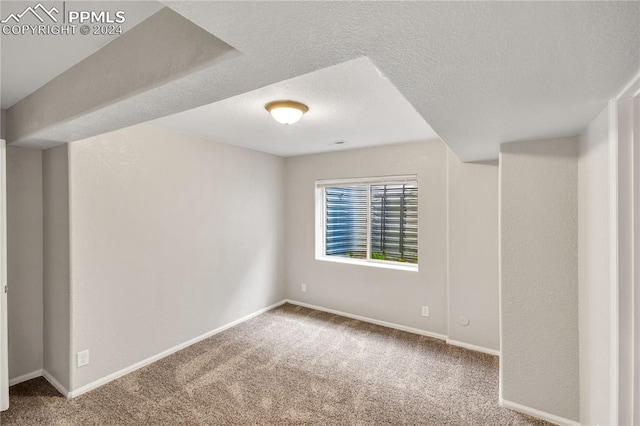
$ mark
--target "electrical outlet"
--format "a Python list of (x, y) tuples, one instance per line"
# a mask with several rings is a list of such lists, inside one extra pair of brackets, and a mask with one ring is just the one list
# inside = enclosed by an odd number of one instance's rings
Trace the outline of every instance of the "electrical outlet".
[(89, 350), (83, 350), (85, 351), (78, 352), (77, 355), (77, 368), (79, 368), (85, 366), (89, 364)]
[(301, 286), (301, 290), (302, 292), (306, 292), (307, 288), (306, 284), (304, 283), (302, 283)]
[(422, 306), (422, 316), (427, 317), (429, 317), (429, 307), (427, 306)]

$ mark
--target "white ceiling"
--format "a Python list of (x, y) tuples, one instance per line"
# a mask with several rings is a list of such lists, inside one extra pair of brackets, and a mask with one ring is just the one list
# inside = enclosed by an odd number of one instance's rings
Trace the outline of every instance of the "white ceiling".
[[(1, 99), (0, 108), (8, 108), (66, 70), (97, 51), (119, 36), (117, 35), (81, 35), (76, 29), (76, 34), (68, 36), (58, 35), (1, 35), (1, 83), (0, 87)], [(163, 7), (162, 3), (154, 1), (75, 1), (67, 2), (67, 6), (77, 10), (113, 11), (124, 10), (126, 19), (122, 29), (126, 32)], [(20, 13), (27, 7), (38, 3), (31, 1), (1, 1), (0, 6), (0, 15), (2, 20), (11, 13)], [(46, 1), (42, 3), (49, 9), (55, 7), (62, 13), (63, 1)], [(40, 23), (33, 17), (25, 17), (21, 23), (32, 24)]]
[[(465, 161), (497, 158), (500, 143), (578, 134), (640, 68), (640, 2), (250, 2), (164, 1), (168, 6), (240, 51), (267, 72), (275, 70), (290, 77), (365, 55), (382, 71), (459, 157)], [(239, 80), (257, 78), (250, 68), (236, 73)]]
[[(287, 157), (292, 156), (372, 146), (434, 139), (439, 137), (390, 82), (382, 76), (368, 58), (363, 57), (294, 78), (208, 105), (153, 121), (154, 124), (213, 140)], [(310, 109), (297, 124), (287, 126), (276, 122), (264, 108), (269, 101), (292, 99), (306, 104)], [(339, 140), (347, 143), (335, 145)]]
[(115, 129), (213, 103), (366, 55), (464, 162), (497, 158), (501, 143), (578, 134), (640, 69), (640, 2), (288, 2), (259, 2), (177, 1), (163, 0), (164, 4), (236, 49), (241, 54), (185, 75), (114, 104), (105, 105), (43, 129), (37, 136), (43, 140), (67, 141), (81, 129), (84, 135)]

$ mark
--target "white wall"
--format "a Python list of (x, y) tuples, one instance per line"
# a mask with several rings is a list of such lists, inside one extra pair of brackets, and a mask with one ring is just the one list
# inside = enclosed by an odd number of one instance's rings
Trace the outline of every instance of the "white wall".
[(618, 230), (616, 239), (617, 249), (617, 285), (618, 322), (613, 324), (618, 326), (618, 359), (618, 381), (611, 384), (618, 387), (618, 403), (617, 422), (624, 425), (633, 423), (634, 333), (634, 264), (633, 241), (634, 237), (633, 212), (634, 194), (633, 181), (634, 141), (633, 136), (634, 98), (628, 97), (616, 101), (617, 116), (616, 120), (617, 138), (617, 221), (616, 226)]
[[(7, 305), (7, 293), (0, 290), (0, 411), (8, 410), (9, 404), (8, 342)], [(0, 289), (5, 288), (7, 284), (6, 277), (7, 277), (6, 228), (6, 141), (0, 138)]]
[(581, 422), (587, 425), (606, 424), (610, 423), (610, 406), (609, 402), (610, 386), (610, 321), (610, 244), (609, 171), (609, 132), (608, 109), (605, 109), (588, 127), (580, 139), (579, 182), (579, 260), (580, 352), (580, 380)]
[(8, 301), (9, 380), (21, 376), (42, 369), (43, 357), (43, 256), (42, 249), (43, 239), (42, 208), (42, 156), (40, 151), (8, 146), (7, 151), (7, 274), (7, 281), (9, 286)]
[(144, 124), (69, 144), (69, 173), (71, 222), (72, 355), (87, 348), (90, 352), (90, 365), (72, 371), (73, 390), (281, 300), (285, 297), (283, 282), (283, 194), (284, 160), (274, 156), (172, 132), (149, 124)]
[(6, 139), (6, 110), (4, 109), (0, 109), (0, 139)]
[(502, 144), (500, 157), (501, 237), (501, 314), (502, 325), (501, 396), (505, 401), (518, 404), (569, 420), (579, 419), (578, 325), (578, 141), (571, 138)]
[[(462, 164), (439, 140), (390, 146), (341, 151), (332, 153), (286, 158), (287, 296), (294, 300), (431, 332), (459, 342), (495, 351), (499, 350), (498, 281), (498, 164)], [(315, 260), (315, 180), (322, 179), (398, 175), (417, 174), (419, 183), (419, 272), (382, 269), (365, 266)], [(422, 305), (430, 306), (430, 318), (420, 316)], [(459, 325), (459, 316), (466, 316), (470, 321), (467, 327)], [(307, 284), (307, 292), (301, 292), (301, 283)]]
[(68, 146), (64, 145), (43, 151), (42, 162), (44, 214), (41, 219), (44, 225), (44, 238), (42, 250), (44, 254), (43, 296), (44, 304), (43, 316), (44, 322), (44, 358), (42, 367), (66, 389), (70, 387), (70, 306), (69, 211)]
[[(634, 265), (640, 265), (640, 149), (635, 149), (640, 146), (640, 96), (636, 96), (634, 102), (634, 133), (633, 137), (636, 142), (634, 146), (634, 163), (633, 167), (634, 183)], [(640, 284), (640, 267), (634, 267), (634, 306), (634, 322), (633, 326), (634, 332), (634, 358), (633, 363), (634, 367), (633, 390), (634, 399), (633, 404), (633, 422), (640, 425), (640, 291), (637, 286)]]
[[(497, 161), (493, 163), (462, 163), (452, 152), (448, 150), (448, 244), (449, 320), (448, 335), (449, 339), (495, 350), (500, 350), (499, 329), (499, 307), (498, 228), (498, 166)], [(470, 321), (466, 327), (461, 324), (460, 317), (465, 317)]]
[[(353, 314), (404, 325), (443, 335), (447, 334), (446, 205), (446, 164), (447, 148), (438, 140), (432, 141), (286, 158), (286, 223), (287, 295), (292, 299)], [(419, 272), (386, 269), (315, 260), (315, 180), (320, 179), (397, 175), (417, 174), (419, 183), (418, 221), (419, 225)], [(430, 317), (421, 317), (421, 305), (430, 306)], [(307, 292), (300, 291), (302, 282), (307, 284)]]

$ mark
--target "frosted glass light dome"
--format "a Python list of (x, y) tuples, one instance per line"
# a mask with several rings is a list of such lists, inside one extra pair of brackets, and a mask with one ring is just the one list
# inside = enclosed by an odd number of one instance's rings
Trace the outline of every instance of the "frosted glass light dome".
[(282, 124), (287, 124), (285, 125), (293, 124), (300, 120), (304, 114), (308, 111), (308, 107), (300, 102), (288, 101), (276, 101), (268, 103), (265, 108), (272, 116), (275, 120)]

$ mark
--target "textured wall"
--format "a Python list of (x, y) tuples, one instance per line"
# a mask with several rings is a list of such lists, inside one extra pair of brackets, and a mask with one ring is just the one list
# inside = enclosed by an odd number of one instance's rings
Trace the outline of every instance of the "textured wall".
[(4, 109), (0, 109), (0, 139), (6, 139), (6, 110)]
[[(640, 226), (635, 226), (635, 224), (640, 224), (640, 149), (634, 149), (634, 244), (634, 265), (640, 265)], [(634, 366), (640, 365), (640, 291), (634, 291), (634, 312), (636, 313), (634, 324)], [(634, 368), (634, 393), (635, 397), (633, 410), (634, 414), (634, 422), (640, 425), (640, 392), (640, 368)], [(640, 141), (640, 97), (636, 97), (634, 103), (634, 141)], [(634, 268), (634, 285), (640, 284), (640, 268)]]
[(502, 144), (500, 164), (501, 170), (501, 313), (502, 327), (501, 396), (505, 400), (568, 419), (579, 420), (578, 327), (578, 142), (573, 138)]
[(73, 390), (281, 300), (285, 297), (283, 285), (283, 182), (284, 160), (274, 156), (168, 131), (152, 125), (145, 124), (69, 144), (70, 167), (73, 354), (87, 348), (90, 352), (90, 365), (79, 369), (73, 368)]
[[(633, 307), (635, 290), (634, 275), (634, 249), (633, 245), (634, 233), (633, 212), (634, 196), (634, 172), (633, 168), (634, 146), (638, 144), (638, 140), (634, 140), (634, 100), (630, 97), (617, 100), (617, 204), (618, 290), (617, 299), (618, 303), (618, 374), (619, 378), (618, 385), (619, 405), (617, 423), (622, 424), (633, 424), (633, 409), (634, 397), (633, 380), (635, 367), (634, 362), (634, 318), (636, 314)], [(635, 86), (640, 90), (640, 78)]]
[[(286, 205), (287, 241), (285, 257), (287, 261), (287, 295), (292, 299), (354, 314), (404, 325), (443, 335), (447, 333), (446, 208), (446, 147), (439, 141), (425, 142), (312, 155), (286, 159)], [(320, 179), (396, 175), (417, 174), (419, 182), (419, 272), (386, 269), (315, 260), (315, 180)], [(421, 305), (430, 306), (430, 317), (421, 317)], [(307, 292), (301, 292), (301, 283), (307, 284)]]
[[(102, 133), (132, 122), (144, 110), (156, 108), (156, 103), (139, 103), (136, 113), (113, 110), (100, 116), (101, 120), (76, 121), (79, 117), (92, 115), (107, 107), (161, 85), (214, 62), (234, 49), (169, 9), (164, 8), (49, 82), (11, 107), (7, 114), (11, 124), (7, 135), (10, 143), (31, 137), (24, 145), (44, 148), (58, 145), (62, 141), (78, 140), (98, 131)], [(37, 134), (44, 131), (50, 131), (45, 135)], [(54, 131), (59, 125), (63, 130)], [(174, 104), (180, 101), (172, 98)]]
[(610, 331), (610, 250), (609, 155), (609, 132), (608, 109), (604, 109), (592, 122), (581, 136), (580, 145), (579, 178), (579, 240), (580, 288), (579, 292), (580, 320), (580, 390), (581, 422), (586, 425), (610, 424), (610, 406), (609, 402), (610, 382)]
[(44, 369), (68, 390), (70, 385), (70, 307), (70, 291), (69, 194), (68, 149), (67, 145), (61, 146), (43, 151), (43, 197), (44, 213), (43, 217), (44, 233)]
[[(449, 258), (448, 262), (449, 274), (449, 320), (448, 335), (450, 339), (496, 350), (500, 349), (499, 325), (498, 230), (498, 162), (486, 164), (462, 163), (452, 152), (448, 150), (448, 238)], [(461, 315), (469, 320), (468, 326), (463, 326), (460, 322)]]
[(8, 146), (7, 152), (7, 280), (10, 289), (8, 296), (9, 379), (11, 379), (42, 369), (43, 357), (43, 257), (42, 249), (43, 237), (42, 210), (42, 156), (40, 151)]

